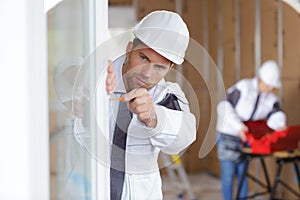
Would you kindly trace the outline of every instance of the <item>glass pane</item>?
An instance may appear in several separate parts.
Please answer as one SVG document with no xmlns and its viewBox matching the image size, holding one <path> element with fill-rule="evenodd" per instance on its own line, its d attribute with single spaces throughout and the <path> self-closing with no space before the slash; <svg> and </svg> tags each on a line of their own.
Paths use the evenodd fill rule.
<svg viewBox="0 0 300 200">
<path fill-rule="evenodd" d="M 93 23 L 94 19 L 90 19 L 91 13 L 89 10 L 92 1 L 78 0 L 63 0 L 48 12 L 48 55 L 49 77 L 49 101 L 50 133 L 50 169 L 51 185 L 50 191 L 51 199 L 56 200 L 87 200 L 91 199 L 91 157 L 79 144 L 73 134 L 74 118 L 73 114 L 74 108 L 72 108 L 73 88 L 77 73 L 84 61 L 83 58 L 87 57 L 90 51 L 93 37 L 94 30 Z"/>
</svg>

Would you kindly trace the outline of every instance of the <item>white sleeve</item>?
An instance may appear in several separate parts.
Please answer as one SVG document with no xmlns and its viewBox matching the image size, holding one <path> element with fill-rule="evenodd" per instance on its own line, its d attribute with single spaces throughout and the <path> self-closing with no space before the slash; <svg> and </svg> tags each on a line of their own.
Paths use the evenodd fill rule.
<svg viewBox="0 0 300 200">
<path fill-rule="evenodd" d="M 217 124 L 217 131 L 228 134 L 235 135 L 236 135 L 238 131 L 239 131 L 243 128 L 244 124 L 236 113 L 234 109 L 231 104 L 227 101 L 222 101 L 218 104 L 217 109 L 217 113 L 218 117 Z"/>
<path fill-rule="evenodd" d="M 276 130 L 278 129 L 286 126 L 286 116 L 284 112 L 280 111 L 274 113 L 268 118 L 267 123 L 267 124 L 271 129 Z"/>
<path fill-rule="evenodd" d="M 165 106 L 156 105 L 155 109 L 160 113 L 165 113 L 158 116 L 158 126 L 157 126 L 159 134 L 155 134 L 154 136 L 150 138 L 152 145 L 159 147 L 164 153 L 169 154 L 177 154 L 183 150 L 191 144 L 196 138 L 196 120 L 193 114 L 188 111 L 181 111 L 173 110 L 163 107 Z M 182 105 L 181 106 L 182 109 Z"/>
<path fill-rule="evenodd" d="M 189 112 L 188 105 L 181 104 L 179 100 L 180 107 L 181 107 L 183 111 L 172 110 L 160 105 L 155 105 L 155 109 L 157 114 L 157 126 L 154 128 L 150 128 L 138 120 L 133 120 L 130 124 L 128 128 L 129 134 L 133 135 L 135 134 L 139 134 L 139 137 L 149 137 L 152 145 L 161 149 L 164 153 L 169 154 L 177 154 L 183 150 L 191 144 L 196 138 L 196 120 L 193 114 Z"/>
</svg>

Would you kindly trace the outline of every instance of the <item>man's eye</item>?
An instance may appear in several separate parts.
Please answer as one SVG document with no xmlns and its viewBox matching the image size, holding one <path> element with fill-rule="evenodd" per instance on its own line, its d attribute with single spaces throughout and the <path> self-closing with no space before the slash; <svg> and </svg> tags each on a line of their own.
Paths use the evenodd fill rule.
<svg viewBox="0 0 300 200">
<path fill-rule="evenodd" d="M 167 67 L 162 65 L 155 65 L 156 69 L 160 70 L 161 71 L 166 70 Z"/>
<path fill-rule="evenodd" d="M 143 60 L 148 60 L 148 58 L 146 56 L 142 55 L 140 55 L 140 58 Z"/>
</svg>

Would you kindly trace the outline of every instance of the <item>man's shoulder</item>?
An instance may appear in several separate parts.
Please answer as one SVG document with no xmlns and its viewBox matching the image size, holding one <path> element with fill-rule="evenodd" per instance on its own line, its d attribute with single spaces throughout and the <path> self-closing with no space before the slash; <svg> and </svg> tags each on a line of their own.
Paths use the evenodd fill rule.
<svg viewBox="0 0 300 200">
<path fill-rule="evenodd" d="M 178 83 L 166 81 L 162 81 L 164 82 L 160 82 L 157 86 L 157 90 L 159 90 L 161 92 L 167 93 L 178 94 L 176 93 L 180 94 L 184 92 L 182 90 Z"/>
<path fill-rule="evenodd" d="M 243 79 L 239 81 L 235 84 L 235 87 L 239 89 L 240 90 L 245 90 L 250 89 L 255 87 L 255 82 L 256 80 L 252 78 L 253 79 L 249 78 L 244 78 L 246 79 Z"/>
<path fill-rule="evenodd" d="M 188 104 L 188 102 L 183 91 L 179 85 L 180 84 L 173 82 L 166 81 L 159 83 L 157 86 L 160 91 L 160 93 L 165 95 L 168 94 L 173 94 L 181 101 Z"/>
</svg>

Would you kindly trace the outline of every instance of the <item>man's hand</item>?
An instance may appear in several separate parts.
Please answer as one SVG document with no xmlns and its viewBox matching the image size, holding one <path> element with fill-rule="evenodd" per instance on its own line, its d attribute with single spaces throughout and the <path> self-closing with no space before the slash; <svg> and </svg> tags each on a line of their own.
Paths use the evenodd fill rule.
<svg viewBox="0 0 300 200">
<path fill-rule="evenodd" d="M 243 128 L 238 132 L 238 136 L 240 137 L 243 142 L 244 142 L 248 139 L 246 139 L 246 134 L 249 130 L 247 126 L 243 126 Z"/>
<path fill-rule="evenodd" d="M 157 124 L 157 118 L 152 97 L 145 88 L 140 88 L 130 91 L 130 92 L 123 95 L 124 101 L 128 102 L 128 107 L 131 112 L 137 114 L 139 120 L 145 123 L 146 125 L 147 126 L 151 128 L 155 128 Z"/>
<path fill-rule="evenodd" d="M 275 131 L 284 131 L 288 128 L 285 126 L 279 128 Z"/>
<path fill-rule="evenodd" d="M 110 63 L 107 69 L 106 85 L 106 90 L 108 94 L 109 94 L 113 93 L 116 88 L 117 84 L 116 79 L 116 74 L 114 69 L 111 63 Z"/>
</svg>

